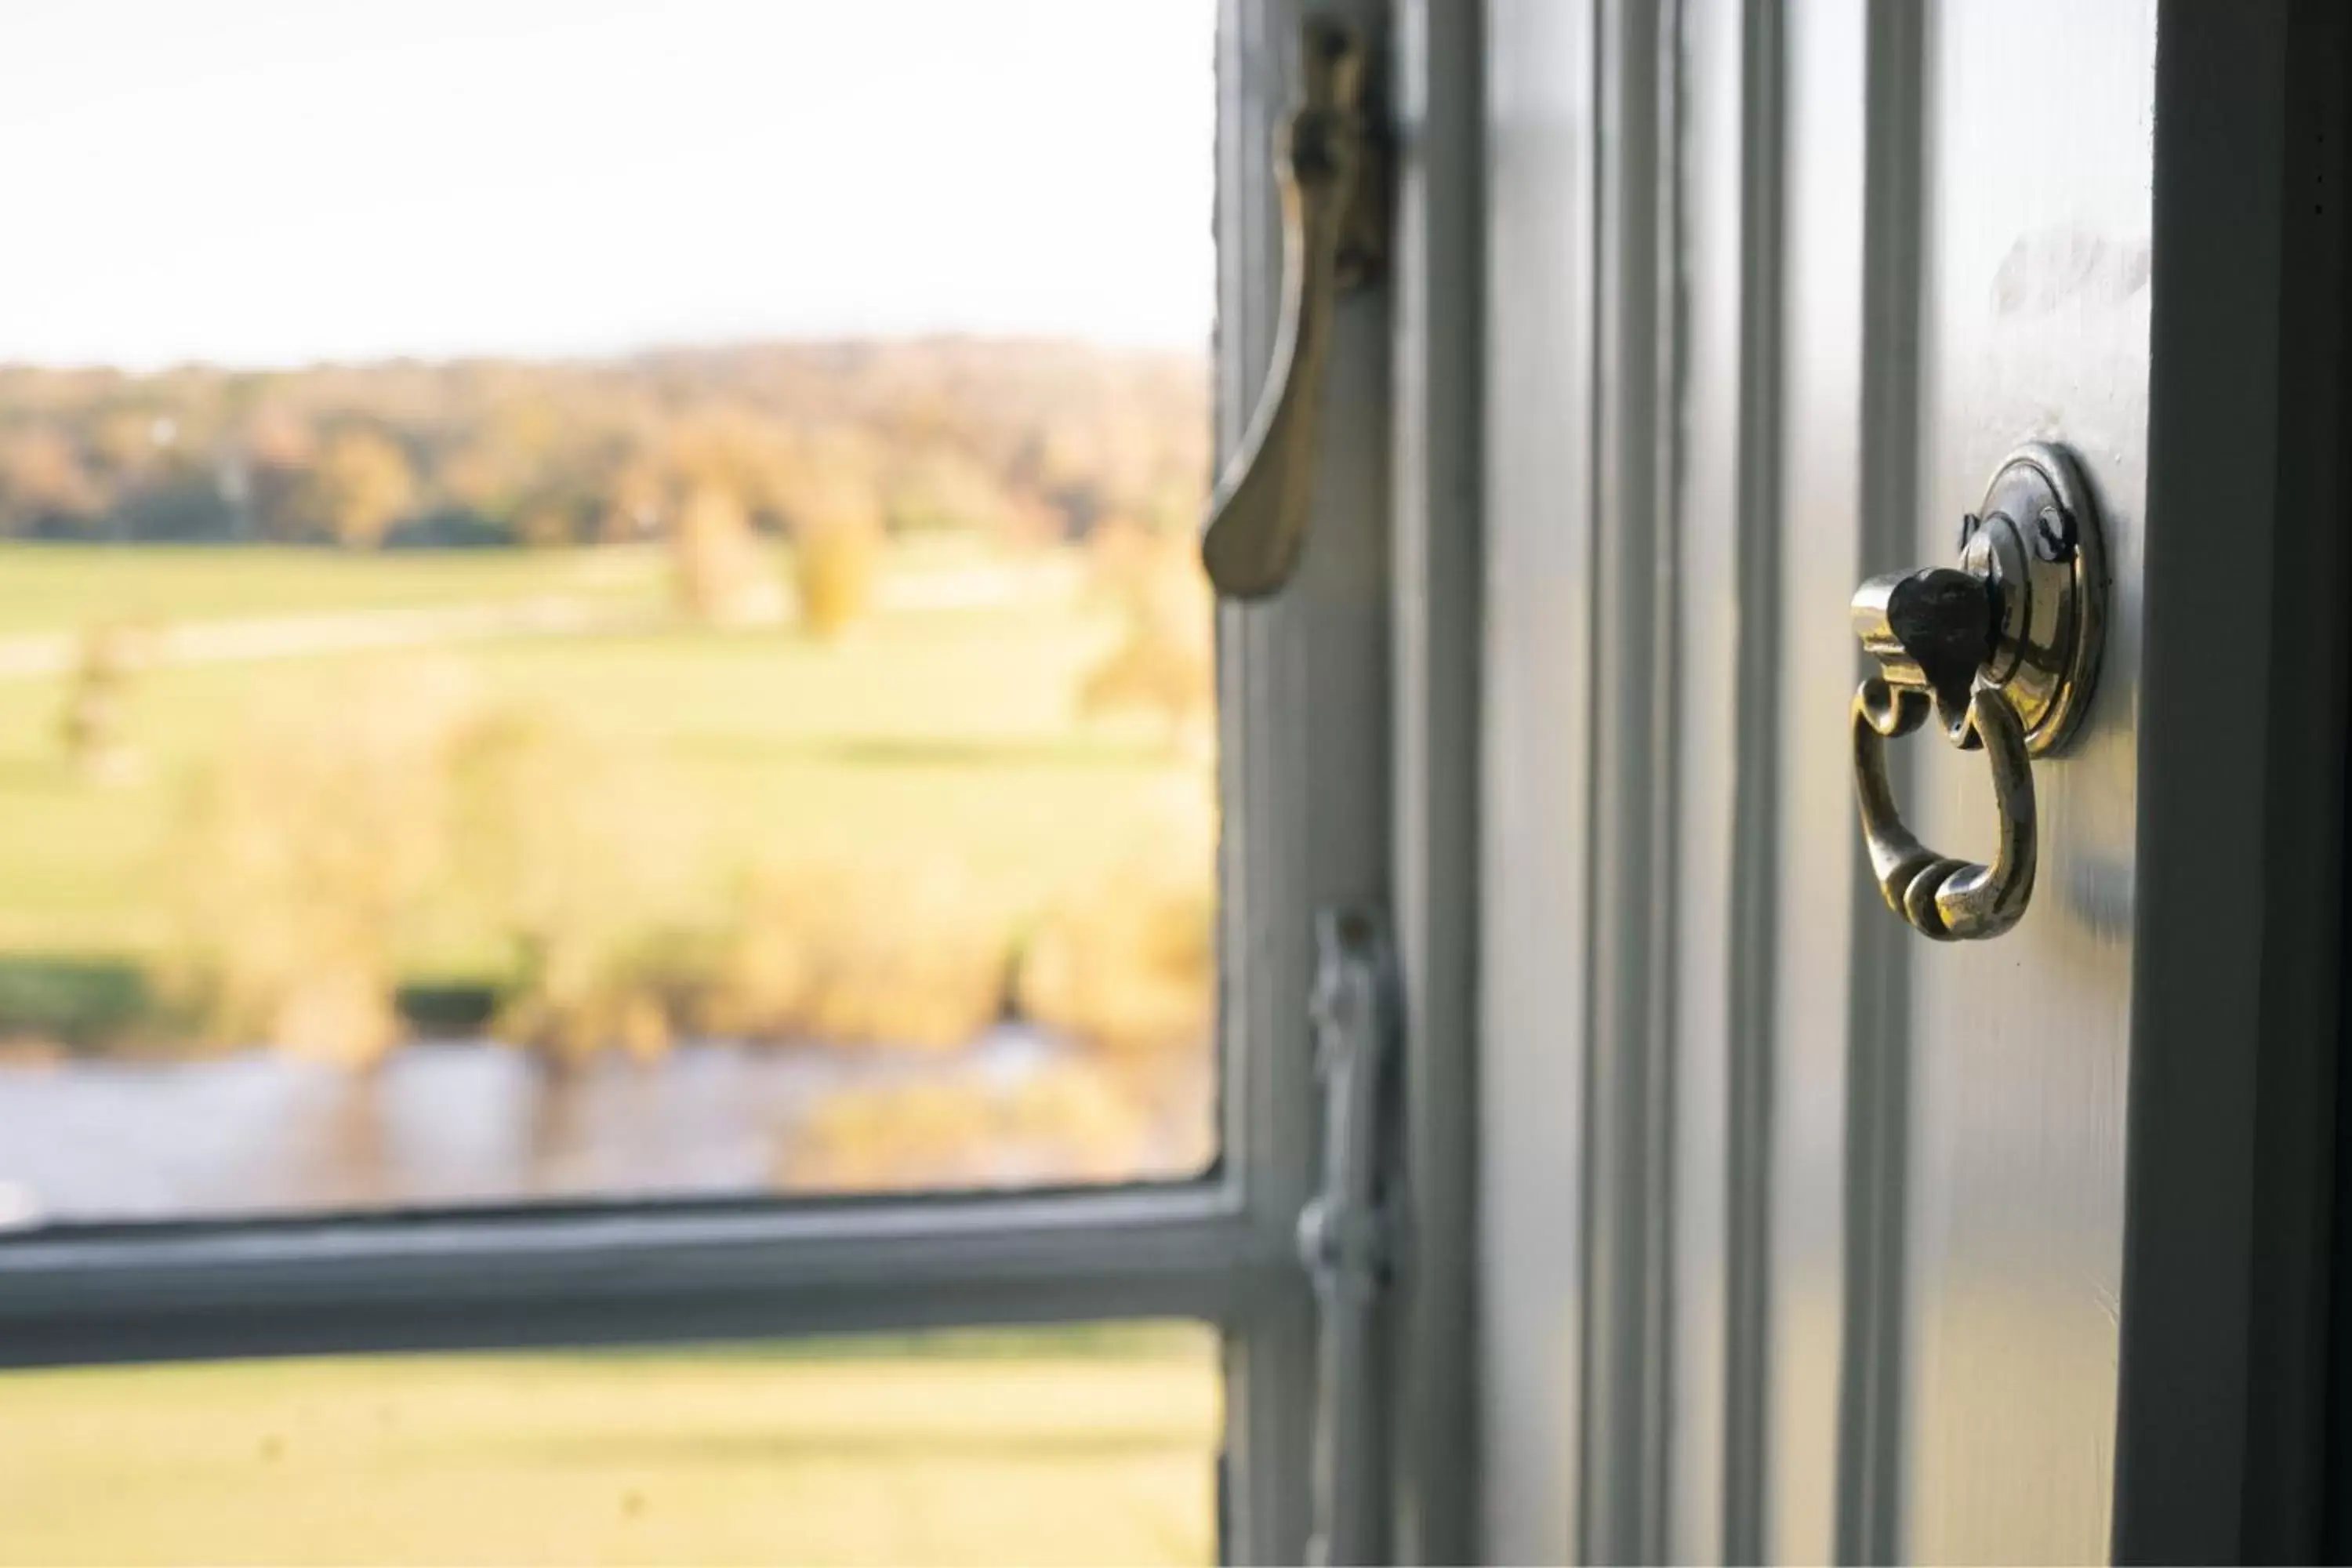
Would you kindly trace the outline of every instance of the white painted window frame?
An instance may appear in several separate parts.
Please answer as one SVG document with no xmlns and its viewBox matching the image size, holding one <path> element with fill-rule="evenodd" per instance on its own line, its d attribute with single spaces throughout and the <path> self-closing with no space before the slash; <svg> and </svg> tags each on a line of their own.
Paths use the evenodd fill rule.
<svg viewBox="0 0 2352 1568">
<path fill-rule="evenodd" d="M 1414 1040 L 1408 1056 L 1407 1224 L 1429 1268 L 1405 1268 L 1393 1317 L 1392 1495 L 1349 1503 L 1382 1512 L 1396 1550 L 1419 1558 L 1468 1556 L 1468 1131 L 1476 616 L 1477 69 L 1479 6 L 1456 0 L 1313 0 L 1365 30 L 1397 114 L 1401 211 L 1391 283 L 1346 301 L 1336 326 L 1316 516 L 1299 577 L 1273 603 L 1220 612 L 1223 1157 L 1212 1174 L 1184 1184 L 1013 1194 L 616 1204 L 145 1226 L 67 1226 L 0 1239 L 0 1366 L 692 1341 L 977 1324 L 1183 1316 L 1214 1324 L 1227 1345 L 1225 1553 L 1239 1561 L 1299 1561 L 1307 1541 L 1316 1321 L 1293 1237 L 1316 1171 L 1318 1120 L 1307 1016 L 1315 910 L 1336 901 L 1397 900 L 1400 956 Z M 1280 285 L 1280 240 L 1269 142 L 1291 92 L 1302 0 L 1221 0 L 1218 49 L 1218 438 L 1230 451 L 1256 398 L 1272 347 Z M 1417 575 L 1405 592 L 1391 594 L 1392 552 Z"/>
</svg>

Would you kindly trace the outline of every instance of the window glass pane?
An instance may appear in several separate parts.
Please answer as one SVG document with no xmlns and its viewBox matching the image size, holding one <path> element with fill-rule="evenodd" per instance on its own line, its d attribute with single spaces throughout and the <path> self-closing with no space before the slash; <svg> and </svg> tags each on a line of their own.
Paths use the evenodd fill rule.
<svg viewBox="0 0 2352 1568">
<path fill-rule="evenodd" d="M 0 167 L 21 226 L 1 254 L 0 502 L 0 1225 L 582 1198 L 1019 1185 L 1181 1177 L 1213 1159 L 1213 639 L 1192 542 L 1208 479 L 1213 2 L 424 0 L 393 8 L 277 0 L 92 0 L 0 19 Z"/>
<path fill-rule="evenodd" d="M 1221 1397 L 1216 1336 L 1206 1328 L 1158 1323 L 684 1350 L 287 1361 L 0 1374 L 0 1562 L 14 1563 L 1192 1563 L 1213 1561 Z"/>
</svg>

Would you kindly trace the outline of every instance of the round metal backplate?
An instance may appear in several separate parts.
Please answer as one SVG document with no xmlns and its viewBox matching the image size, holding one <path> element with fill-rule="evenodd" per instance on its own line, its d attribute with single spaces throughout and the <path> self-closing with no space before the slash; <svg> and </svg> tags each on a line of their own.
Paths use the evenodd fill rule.
<svg viewBox="0 0 2352 1568">
<path fill-rule="evenodd" d="M 1982 673 L 2004 689 L 2023 722 L 2028 754 L 2040 756 L 2062 747 L 2077 729 L 2095 689 L 2105 626 L 2107 573 L 2104 537 L 2095 502 L 2070 453 L 2049 444 L 2032 442 L 2011 452 L 1993 476 L 1962 547 L 1961 568 L 1995 584 L 1999 623 Z"/>
</svg>

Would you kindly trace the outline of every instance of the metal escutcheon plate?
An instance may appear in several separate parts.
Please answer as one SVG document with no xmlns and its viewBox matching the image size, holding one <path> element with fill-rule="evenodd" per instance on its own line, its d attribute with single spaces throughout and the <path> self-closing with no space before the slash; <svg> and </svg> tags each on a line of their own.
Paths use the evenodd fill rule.
<svg viewBox="0 0 2352 1568">
<path fill-rule="evenodd" d="M 2011 453 L 1995 474 L 1966 537 L 1960 567 L 1995 584 L 1999 619 L 1992 649 L 1980 672 L 2002 689 L 2023 721 L 2028 755 L 2042 756 L 2063 747 L 2078 728 L 2095 685 L 2106 610 L 2107 570 L 2104 536 L 2095 500 L 2070 453 L 2046 443 L 2031 443 Z"/>
</svg>

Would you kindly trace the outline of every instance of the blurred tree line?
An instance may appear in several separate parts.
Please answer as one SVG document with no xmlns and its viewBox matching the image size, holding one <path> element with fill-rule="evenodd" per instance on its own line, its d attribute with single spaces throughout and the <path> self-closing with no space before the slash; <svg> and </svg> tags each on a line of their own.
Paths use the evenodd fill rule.
<svg viewBox="0 0 2352 1568">
<path fill-rule="evenodd" d="M 867 524 L 897 534 L 960 527 L 1014 543 L 1083 537 L 1111 518 L 1155 530 L 1196 521 L 1211 460 L 1205 368 L 1197 356 L 1102 350 L 1069 343 L 942 339 L 902 342 L 727 345 L 572 362 L 408 361 L 257 372 L 188 367 L 152 374 L 0 366 L 0 537 L 62 540 L 311 542 L 346 547 L 570 544 L 754 530 L 806 538 Z"/>
</svg>

